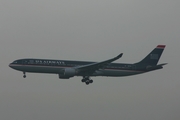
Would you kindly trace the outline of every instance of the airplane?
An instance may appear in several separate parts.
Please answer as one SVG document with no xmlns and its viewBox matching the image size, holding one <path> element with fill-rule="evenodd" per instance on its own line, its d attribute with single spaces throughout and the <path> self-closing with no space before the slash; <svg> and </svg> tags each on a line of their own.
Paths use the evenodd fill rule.
<svg viewBox="0 0 180 120">
<path fill-rule="evenodd" d="M 121 63 L 111 63 L 114 61 L 122 57 L 123 53 L 122 53 L 115 57 L 101 62 L 97 62 L 79 61 L 59 60 L 41 59 L 29 59 L 31 58 L 26 59 L 22 59 L 16 60 L 8 65 L 10 67 L 16 70 L 21 71 L 24 73 L 23 77 L 26 78 L 26 72 L 35 73 L 41 73 L 58 74 L 59 78 L 62 79 L 68 79 L 75 76 L 82 76 L 82 78 L 81 82 L 85 83 L 87 85 L 93 83 L 93 80 L 89 77 L 98 76 L 115 77 L 128 76 L 140 74 L 164 68 L 162 67 L 168 63 L 158 64 L 157 64 L 163 52 L 166 45 L 158 45 L 155 49 L 150 52 L 146 57 L 139 62 L 131 64 Z"/>
</svg>

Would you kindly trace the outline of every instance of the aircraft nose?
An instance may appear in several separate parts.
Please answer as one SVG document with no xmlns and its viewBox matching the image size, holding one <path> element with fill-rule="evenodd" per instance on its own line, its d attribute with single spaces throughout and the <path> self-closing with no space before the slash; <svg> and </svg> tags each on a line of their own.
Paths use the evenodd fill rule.
<svg viewBox="0 0 180 120">
<path fill-rule="evenodd" d="M 10 62 L 9 67 L 12 68 L 12 63 L 11 64 Z"/>
</svg>

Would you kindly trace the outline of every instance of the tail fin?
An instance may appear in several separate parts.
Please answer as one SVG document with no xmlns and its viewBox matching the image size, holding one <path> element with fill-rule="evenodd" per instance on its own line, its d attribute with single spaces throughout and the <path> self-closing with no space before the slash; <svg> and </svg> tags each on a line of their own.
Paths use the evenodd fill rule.
<svg viewBox="0 0 180 120">
<path fill-rule="evenodd" d="M 141 61 L 136 64 L 149 65 L 153 65 L 151 66 L 157 65 L 158 62 L 163 52 L 165 47 L 167 46 L 163 45 L 159 45 L 150 53 Z"/>
</svg>

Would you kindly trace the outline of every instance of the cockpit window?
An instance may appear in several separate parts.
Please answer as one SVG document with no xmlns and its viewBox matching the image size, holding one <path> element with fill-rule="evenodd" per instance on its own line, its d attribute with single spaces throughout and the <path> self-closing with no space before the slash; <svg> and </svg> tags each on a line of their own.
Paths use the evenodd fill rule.
<svg viewBox="0 0 180 120">
<path fill-rule="evenodd" d="M 12 63 L 16 64 L 19 62 L 15 61 Z"/>
<path fill-rule="evenodd" d="M 22 60 L 17 60 L 12 63 L 14 64 L 22 64 Z"/>
</svg>

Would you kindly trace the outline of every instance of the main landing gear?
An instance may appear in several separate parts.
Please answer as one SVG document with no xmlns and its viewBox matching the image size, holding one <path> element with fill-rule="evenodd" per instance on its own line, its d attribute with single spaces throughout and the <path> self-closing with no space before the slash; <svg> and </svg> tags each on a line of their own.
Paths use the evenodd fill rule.
<svg viewBox="0 0 180 120">
<path fill-rule="evenodd" d="M 23 78 L 26 78 L 26 74 L 27 73 L 23 72 L 24 76 L 23 74 Z"/>
<path fill-rule="evenodd" d="M 85 83 L 86 85 L 90 85 L 88 84 L 93 83 L 93 80 L 90 79 L 89 76 L 87 77 L 83 77 L 83 79 L 81 81 Z"/>
</svg>

